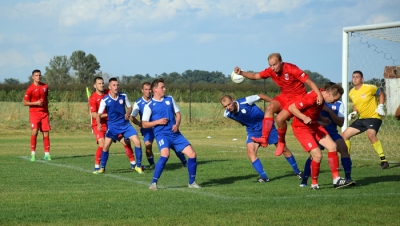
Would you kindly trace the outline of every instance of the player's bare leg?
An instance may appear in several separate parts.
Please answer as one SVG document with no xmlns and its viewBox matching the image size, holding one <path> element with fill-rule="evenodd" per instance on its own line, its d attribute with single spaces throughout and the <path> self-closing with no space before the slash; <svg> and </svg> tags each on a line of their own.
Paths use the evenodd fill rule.
<svg viewBox="0 0 400 226">
<path fill-rule="evenodd" d="M 267 106 L 262 124 L 262 136 L 258 138 L 252 137 L 251 138 L 255 143 L 259 143 L 262 147 L 267 147 L 268 145 L 268 140 L 272 127 L 274 124 L 274 117 L 273 119 L 274 113 L 281 111 L 280 110 L 281 106 L 279 102 L 275 100 L 274 100 Z"/>
<path fill-rule="evenodd" d="M 290 119 L 291 115 L 288 111 L 282 109 L 276 117 L 277 126 L 278 134 L 278 142 L 275 154 L 276 156 L 280 156 L 283 152 L 285 148 L 285 138 L 287 127 L 287 120 Z"/>
</svg>

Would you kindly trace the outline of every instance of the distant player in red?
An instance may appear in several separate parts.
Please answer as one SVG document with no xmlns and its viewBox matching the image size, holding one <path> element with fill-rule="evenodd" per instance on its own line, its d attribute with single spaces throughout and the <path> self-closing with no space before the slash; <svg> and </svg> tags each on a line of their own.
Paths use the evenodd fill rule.
<svg viewBox="0 0 400 226">
<path fill-rule="evenodd" d="M 266 109 L 262 125 L 262 136 L 259 138 L 252 137 L 252 140 L 264 147 L 267 147 L 269 135 L 274 122 L 274 113 L 277 113 L 276 120 L 278 131 L 278 143 L 275 155 L 279 156 L 283 153 L 285 146 L 285 136 L 287 128 L 286 120 L 290 119 L 292 117 L 291 113 L 284 109 L 287 104 L 297 97 L 306 94 L 306 89 L 304 84 L 307 84 L 317 95 L 316 103 L 320 106 L 323 102 L 323 98 L 317 86 L 309 77 L 309 76 L 295 65 L 287 62 L 282 62 L 282 56 L 278 53 L 271 53 L 268 58 L 268 62 L 270 67 L 258 73 L 248 72 L 244 72 L 238 67 L 234 67 L 234 72 L 252 80 L 266 79 L 270 77 L 281 89 L 281 93 L 273 99 Z"/>
<path fill-rule="evenodd" d="M 285 109 L 290 112 L 295 116 L 292 125 L 293 133 L 305 151 L 310 153 L 312 159 L 311 166 L 311 170 L 312 182 L 311 189 L 315 190 L 319 190 L 318 179 L 320 169 L 320 165 L 322 158 L 322 153 L 318 144 L 320 144 L 328 150 L 328 161 L 333 179 L 333 184 L 335 188 L 339 188 L 344 187 L 353 183 L 353 181 L 344 179 L 339 176 L 338 167 L 339 169 L 339 162 L 336 144 L 325 129 L 318 122 L 318 118 L 320 117 L 320 113 L 324 106 L 325 105 L 318 105 L 317 103 L 318 93 L 311 91 L 308 93 L 299 97 Z M 344 91 L 340 85 L 334 84 L 325 90 L 321 89 L 321 93 L 325 102 L 330 103 L 334 102 L 340 99 Z"/>
<path fill-rule="evenodd" d="M 97 142 L 98 146 L 96 150 L 95 157 L 95 171 L 100 170 L 100 161 L 102 153 L 104 143 L 104 139 L 107 128 L 107 114 L 101 114 L 101 121 L 102 129 L 100 132 L 97 128 L 97 124 L 96 119 L 101 99 L 107 94 L 108 94 L 108 90 L 104 90 L 104 81 L 102 77 L 96 77 L 94 80 L 94 84 L 95 92 L 93 92 L 89 99 L 89 103 L 92 120 L 92 130 Z M 125 141 L 121 136 L 120 142 L 124 147 L 126 154 L 129 159 L 132 169 L 135 169 L 136 163 L 131 146 L 129 141 Z"/>
<path fill-rule="evenodd" d="M 51 129 L 49 120 L 48 101 L 48 85 L 41 82 L 41 71 L 37 69 L 32 72 L 33 83 L 27 88 L 23 101 L 23 106 L 29 106 L 29 112 L 31 128 L 31 137 L 30 141 L 31 149 L 31 161 L 35 161 L 36 148 L 38 131 L 39 129 L 43 135 L 44 151 L 45 153 L 44 160 L 51 160 L 50 153 L 50 143 L 49 132 Z"/>
</svg>

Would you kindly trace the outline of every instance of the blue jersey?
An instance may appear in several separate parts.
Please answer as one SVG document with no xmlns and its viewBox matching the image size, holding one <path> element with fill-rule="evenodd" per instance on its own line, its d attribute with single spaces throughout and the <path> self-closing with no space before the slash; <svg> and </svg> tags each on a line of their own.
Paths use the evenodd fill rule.
<svg viewBox="0 0 400 226">
<path fill-rule="evenodd" d="M 142 120 L 145 121 L 151 122 L 159 119 L 166 118 L 168 119 L 168 123 L 165 125 L 157 125 L 153 127 L 153 131 L 156 136 L 162 135 L 173 134 L 172 127 L 176 124 L 175 113 L 180 111 L 174 100 L 172 96 L 164 96 L 162 100 L 156 100 L 152 98 L 150 102 L 145 106 L 143 111 Z"/>
<path fill-rule="evenodd" d="M 135 101 L 131 115 L 134 117 L 136 117 L 139 113 L 140 119 L 141 120 L 142 120 L 144 108 L 151 100 L 151 99 L 148 101 L 146 101 L 142 96 Z M 152 133 L 152 128 L 141 128 L 140 130 L 142 134 L 150 132 Z"/>
<path fill-rule="evenodd" d="M 325 105 L 326 105 L 339 117 L 344 117 L 344 106 L 342 102 L 341 101 L 337 101 L 334 103 L 329 103 L 331 104 L 325 103 Z M 328 112 L 322 110 L 321 113 L 320 111 L 321 116 L 326 117 L 330 119 L 330 124 L 324 127 L 330 135 L 331 134 L 338 133 L 337 126 L 334 122 L 330 116 Z"/>
<path fill-rule="evenodd" d="M 101 101 L 100 104 L 98 112 L 99 114 L 103 113 L 103 112 L 105 108 L 108 115 L 108 118 L 107 125 L 109 129 L 114 127 L 123 127 L 131 124 L 128 119 L 125 119 L 126 110 L 125 107 L 131 107 L 128 97 L 125 93 L 121 92 L 118 92 L 116 99 L 113 99 L 110 95 L 110 94 L 104 96 Z"/>
<path fill-rule="evenodd" d="M 238 99 L 238 100 L 232 103 L 232 104 L 236 104 L 237 102 L 238 107 L 238 111 L 236 112 L 230 112 L 227 110 L 225 110 L 224 115 L 225 117 L 230 118 L 240 123 L 245 126 L 246 126 L 246 130 L 248 133 L 261 131 L 262 129 L 262 122 L 264 117 L 264 113 L 257 105 L 253 104 L 261 98 L 257 95 L 252 95 L 254 96 L 249 96 L 245 98 Z"/>
</svg>

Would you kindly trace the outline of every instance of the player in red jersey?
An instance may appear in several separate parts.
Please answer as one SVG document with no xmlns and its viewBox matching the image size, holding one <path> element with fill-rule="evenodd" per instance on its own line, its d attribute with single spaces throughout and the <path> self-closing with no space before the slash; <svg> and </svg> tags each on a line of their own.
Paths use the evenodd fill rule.
<svg viewBox="0 0 400 226">
<path fill-rule="evenodd" d="M 29 112 L 31 128 L 31 137 L 30 141 L 31 149 L 31 161 L 35 161 L 36 148 L 38 131 L 39 129 L 43 135 L 44 151 L 45 153 L 44 160 L 51 160 L 50 154 L 50 143 L 49 132 L 51 129 L 49 120 L 48 101 L 48 85 L 41 82 L 41 71 L 37 69 L 32 72 L 32 76 L 33 82 L 27 89 L 24 96 L 23 101 L 23 106 L 29 106 Z"/>
<path fill-rule="evenodd" d="M 283 153 L 285 146 L 285 136 L 287 128 L 286 120 L 290 119 L 293 115 L 288 111 L 283 108 L 296 97 L 306 94 L 306 89 L 304 84 L 307 84 L 317 95 L 316 103 L 320 106 L 323 102 L 323 98 L 317 86 L 309 77 L 309 76 L 295 65 L 287 62 L 282 62 L 282 56 L 278 53 L 271 53 L 268 58 L 268 62 L 270 67 L 258 73 L 248 72 L 244 72 L 238 67 L 234 67 L 234 72 L 252 80 L 266 79 L 270 77 L 281 89 L 281 93 L 273 99 L 266 109 L 262 125 L 262 136 L 259 138 L 252 137 L 253 142 L 259 143 L 263 147 L 267 147 L 269 135 L 274 122 L 274 113 L 277 113 L 276 120 L 278 131 L 278 144 L 276 150 L 275 155 L 279 156 Z"/>
<path fill-rule="evenodd" d="M 318 179 L 320 168 L 320 164 L 322 157 L 322 153 L 318 144 L 320 144 L 328 150 L 328 161 L 333 179 L 333 184 L 335 188 L 339 188 L 347 186 L 354 183 L 352 180 L 347 180 L 339 176 L 338 167 L 339 169 L 339 162 L 336 144 L 325 129 L 317 121 L 320 116 L 320 113 L 324 106 L 325 105 L 318 105 L 317 102 L 318 95 L 315 91 L 311 91 L 306 94 L 297 98 L 291 104 L 287 106 L 286 110 L 290 112 L 295 116 L 292 125 L 293 133 L 305 151 L 310 153 L 312 159 L 311 166 L 311 170 L 312 182 L 311 189 L 315 190 L 319 190 Z M 327 90 L 321 89 L 320 92 L 322 95 L 325 102 L 330 103 L 334 102 L 340 99 L 344 91 L 340 85 L 335 84 L 327 88 Z"/>
<path fill-rule="evenodd" d="M 98 146 L 96 150 L 95 157 L 95 171 L 100 170 L 100 161 L 103 149 L 104 141 L 105 134 L 107 130 L 107 114 L 101 114 L 101 123 L 102 129 L 100 132 L 97 128 L 97 124 L 96 119 L 101 99 L 107 94 L 108 94 L 108 90 L 104 90 L 104 81 L 102 77 L 96 77 L 94 80 L 94 84 L 95 92 L 93 92 L 89 98 L 89 102 L 90 110 L 92 118 L 92 130 L 97 142 Z M 120 142 L 124 147 L 126 154 L 129 159 L 132 169 L 135 169 L 136 163 L 135 159 L 131 145 L 129 141 L 125 141 L 122 136 L 119 136 Z"/>
</svg>

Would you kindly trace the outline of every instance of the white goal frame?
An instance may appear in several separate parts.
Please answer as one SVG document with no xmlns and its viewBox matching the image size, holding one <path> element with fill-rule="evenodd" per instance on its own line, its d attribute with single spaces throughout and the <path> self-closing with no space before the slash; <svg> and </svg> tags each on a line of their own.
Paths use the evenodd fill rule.
<svg viewBox="0 0 400 226">
<path fill-rule="evenodd" d="M 346 111 L 348 114 L 349 111 L 348 106 L 348 90 L 349 86 L 348 73 L 349 64 L 348 60 L 349 54 L 349 36 L 352 32 L 363 31 L 367 31 L 387 28 L 400 27 L 400 21 L 397 21 L 397 22 L 378 24 L 358 26 L 346 27 L 343 28 L 343 32 L 342 55 L 342 86 L 344 90 L 344 92 L 342 100 L 343 103 L 346 107 Z M 342 128 L 343 132 L 348 126 L 347 113 L 345 116 L 346 117 Z"/>
</svg>

